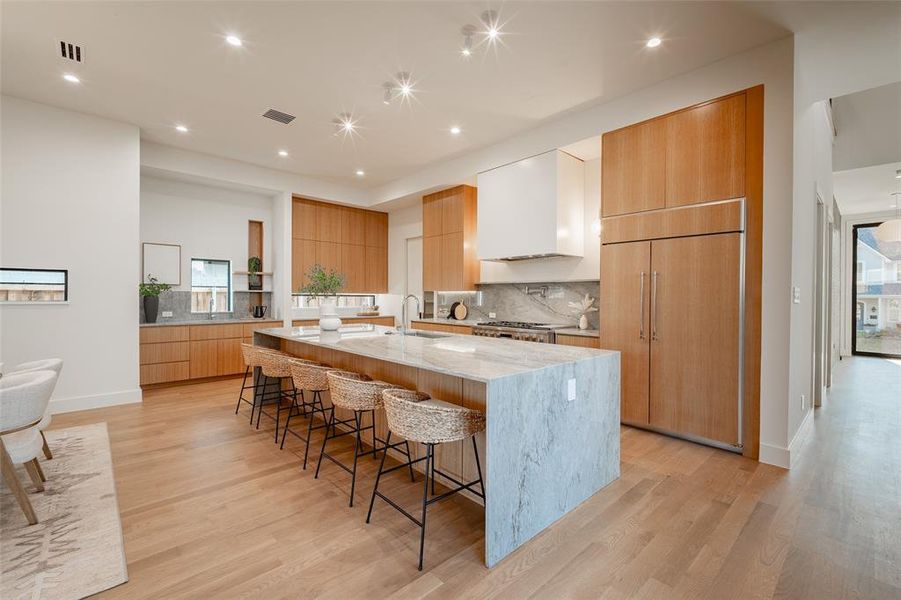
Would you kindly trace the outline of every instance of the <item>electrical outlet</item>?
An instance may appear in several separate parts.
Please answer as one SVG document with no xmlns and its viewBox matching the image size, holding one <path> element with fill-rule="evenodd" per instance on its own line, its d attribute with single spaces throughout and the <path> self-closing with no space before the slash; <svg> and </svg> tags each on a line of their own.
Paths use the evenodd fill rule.
<svg viewBox="0 0 901 600">
<path fill-rule="evenodd" d="M 567 390 L 567 398 L 569 402 L 575 401 L 576 397 L 576 379 L 571 377 L 568 381 Z"/>
<path fill-rule="evenodd" d="M 806 395 L 801 393 L 800 398 L 800 406 L 802 410 L 806 409 Z"/>
<path fill-rule="evenodd" d="M 173 311 L 162 311 L 160 315 L 164 318 L 169 318 L 173 317 Z"/>
<path fill-rule="evenodd" d="M 792 302 L 795 304 L 800 304 L 801 300 L 801 291 L 799 286 L 792 286 Z"/>
<path fill-rule="evenodd" d="M 488 314 L 489 318 L 493 318 L 492 319 L 496 318 L 496 313 L 494 312 L 489 312 Z"/>
</svg>

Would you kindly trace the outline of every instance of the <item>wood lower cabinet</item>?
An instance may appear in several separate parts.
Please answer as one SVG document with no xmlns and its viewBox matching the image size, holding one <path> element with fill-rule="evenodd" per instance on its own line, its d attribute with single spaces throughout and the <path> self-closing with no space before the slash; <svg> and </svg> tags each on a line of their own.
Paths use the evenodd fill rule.
<svg viewBox="0 0 901 600">
<path fill-rule="evenodd" d="M 429 322 L 414 321 L 410 324 L 412 329 L 450 333 L 460 335 L 472 335 L 472 326 L 461 324 L 454 324 L 450 323 L 446 324 L 433 323 Z"/>
<path fill-rule="evenodd" d="M 556 344 L 576 347 L 593 348 L 600 348 L 599 338 L 596 336 L 588 336 L 556 333 Z"/>
<path fill-rule="evenodd" d="M 220 323 L 208 325 L 140 327 L 140 385 L 149 385 L 240 374 L 245 370 L 240 343 L 252 343 L 253 333 L 256 329 L 281 326 L 281 321 L 269 320 L 251 323 Z"/>
<path fill-rule="evenodd" d="M 739 354 L 741 233 L 722 234 L 604 245 L 601 257 L 601 347 L 620 351 L 622 355 L 621 417 L 624 422 L 737 446 L 739 439 Z"/>
</svg>

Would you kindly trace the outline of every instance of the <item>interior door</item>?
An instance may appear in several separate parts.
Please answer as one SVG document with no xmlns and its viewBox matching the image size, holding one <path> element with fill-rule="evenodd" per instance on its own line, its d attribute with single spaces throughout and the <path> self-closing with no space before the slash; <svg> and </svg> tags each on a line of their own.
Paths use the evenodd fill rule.
<svg viewBox="0 0 901 600">
<path fill-rule="evenodd" d="M 646 426 L 649 421 L 648 385 L 649 371 L 649 317 L 651 242 L 640 241 L 627 243 L 605 245 L 601 252 L 600 295 L 600 347 L 607 349 L 621 351 L 621 421 Z"/>
<path fill-rule="evenodd" d="M 650 425 L 666 430 L 734 445 L 738 443 L 740 284 L 740 233 L 729 233 L 652 241 L 651 247 L 650 360 Z"/>
</svg>

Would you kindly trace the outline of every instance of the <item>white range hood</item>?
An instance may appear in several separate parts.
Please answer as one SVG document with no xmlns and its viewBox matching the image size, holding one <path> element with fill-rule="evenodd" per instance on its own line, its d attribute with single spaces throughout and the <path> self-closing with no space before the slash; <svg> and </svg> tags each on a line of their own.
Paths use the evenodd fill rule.
<svg viewBox="0 0 901 600">
<path fill-rule="evenodd" d="M 511 261 L 560 256 L 583 256 L 584 174 L 584 165 L 582 161 L 560 150 L 554 150 L 489 170 L 478 174 L 478 259 L 489 261 Z"/>
</svg>

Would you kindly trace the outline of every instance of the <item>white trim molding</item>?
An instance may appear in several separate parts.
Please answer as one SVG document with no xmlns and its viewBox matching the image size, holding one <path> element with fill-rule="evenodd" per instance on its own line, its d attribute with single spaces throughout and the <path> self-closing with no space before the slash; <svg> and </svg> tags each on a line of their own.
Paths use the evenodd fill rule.
<svg viewBox="0 0 901 600">
<path fill-rule="evenodd" d="M 760 443 L 759 458 L 760 462 L 780 467 L 787 469 L 791 469 L 796 463 L 799 453 L 800 447 L 812 427 L 814 420 L 814 410 L 812 409 L 807 411 L 807 413 L 801 425 L 787 448 L 764 443 Z"/>
<path fill-rule="evenodd" d="M 142 392 L 140 388 L 92 395 L 56 399 L 52 399 L 49 406 L 51 414 L 56 414 L 128 404 L 142 403 Z"/>
</svg>

